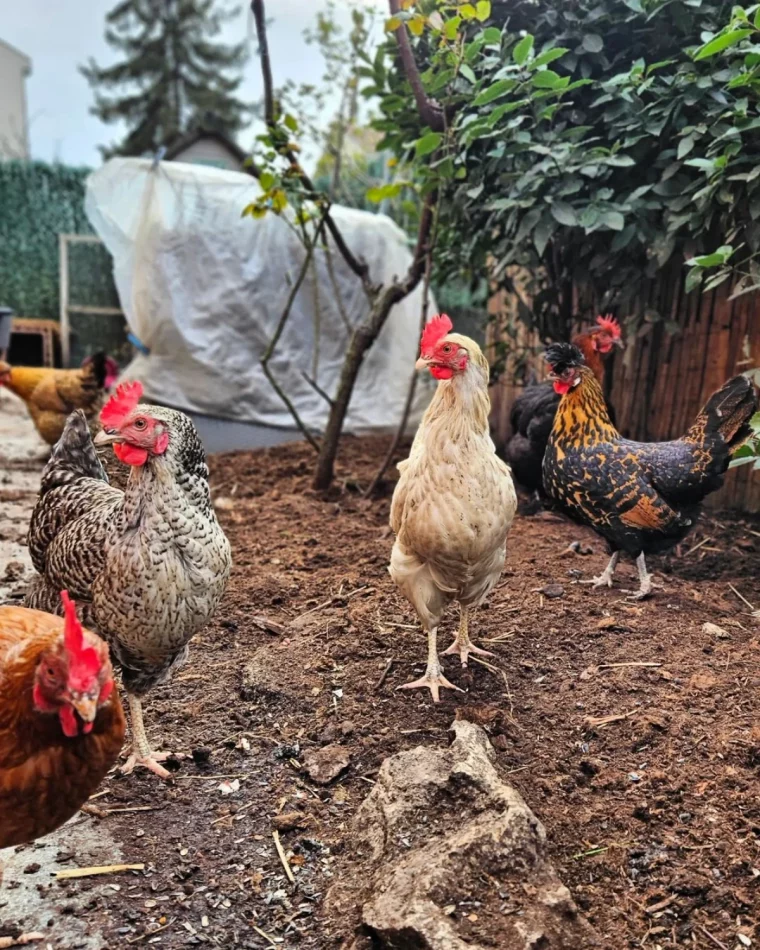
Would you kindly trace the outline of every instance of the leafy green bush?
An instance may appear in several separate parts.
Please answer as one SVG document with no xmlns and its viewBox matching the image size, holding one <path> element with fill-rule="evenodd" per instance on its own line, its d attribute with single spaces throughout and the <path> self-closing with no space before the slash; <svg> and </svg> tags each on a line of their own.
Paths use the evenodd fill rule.
<svg viewBox="0 0 760 950">
<path fill-rule="evenodd" d="M 430 186 L 440 188 L 438 259 L 444 272 L 478 276 L 491 264 L 494 276 L 505 281 L 509 265 L 524 265 L 537 277 L 524 317 L 549 336 L 566 335 L 573 315 L 575 286 L 590 287 L 599 306 L 608 308 L 631 297 L 668 262 L 698 256 L 735 241 L 760 249 L 760 119 L 755 91 L 760 46 L 754 47 L 756 8 L 745 11 L 714 0 L 584 0 L 558 4 L 552 0 L 529 0 L 479 5 L 425 0 L 403 3 L 398 19 L 408 23 L 425 93 L 439 99 L 446 116 L 445 131 L 421 127 L 411 87 L 392 66 L 398 53 L 391 42 L 368 67 L 369 95 L 380 95 L 382 143 L 399 157 L 399 168 L 426 155 Z"/>
</svg>

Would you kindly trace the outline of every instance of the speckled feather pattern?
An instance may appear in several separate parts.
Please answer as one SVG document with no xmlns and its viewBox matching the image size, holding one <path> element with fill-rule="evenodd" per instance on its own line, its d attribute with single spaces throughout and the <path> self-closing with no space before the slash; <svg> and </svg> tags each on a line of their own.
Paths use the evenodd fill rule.
<svg viewBox="0 0 760 950">
<path fill-rule="evenodd" d="M 475 342 L 452 332 L 447 339 L 466 347 L 471 355 L 466 372 L 440 383 L 419 427 L 408 458 L 399 464 L 400 477 L 392 501 L 390 522 L 396 537 L 389 569 L 393 579 L 414 606 L 426 630 L 437 626 L 447 605 L 455 599 L 465 606 L 476 606 L 487 596 L 502 572 L 506 551 L 506 538 L 516 510 L 516 497 L 509 468 L 497 456 L 489 432 L 488 364 Z"/>
<path fill-rule="evenodd" d="M 663 443 L 639 443 L 623 439 L 611 423 L 599 383 L 588 369 L 581 368 L 581 383 L 561 399 L 543 463 L 544 488 L 551 499 L 576 521 L 593 526 L 609 543 L 610 548 L 635 556 L 668 550 L 688 533 L 698 517 L 701 500 L 721 486 L 731 453 L 749 434 L 747 423 L 758 404 L 750 383 L 743 376 L 732 379 L 709 400 L 684 438 Z"/>
<path fill-rule="evenodd" d="M 82 415 L 72 415 L 43 475 L 41 495 L 32 518 L 28 542 L 35 566 L 43 577 L 33 585 L 27 599 L 28 605 L 50 610 L 60 589 L 65 588 L 86 607 L 85 619 L 109 642 L 114 657 L 122 668 L 125 687 L 138 696 L 167 679 L 171 671 L 186 659 L 188 641 L 208 623 L 224 593 L 231 567 L 230 547 L 211 506 L 205 454 L 191 419 L 176 411 L 151 405 L 149 413 L 166 424 L 170 437 L 167 453 L 131 470 L 125 492 L 108 485 Z"/>
</svg>

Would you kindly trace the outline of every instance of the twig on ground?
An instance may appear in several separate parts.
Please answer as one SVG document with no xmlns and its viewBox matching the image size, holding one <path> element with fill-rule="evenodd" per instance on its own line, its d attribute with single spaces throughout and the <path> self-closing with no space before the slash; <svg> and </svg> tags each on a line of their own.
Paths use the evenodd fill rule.
<svg viewBox="0 0 760 950">
<path fill-rule="evenodd" d="M 211 822 L 211 827 L 228 819 L 234 820 L 241 815 L 256 803 L 254 799 L 248 803 L 242 806 L 233 814 L 225 815 Z"/>
<path fill-rule="evenodd" d="M 280 842 L 279 833 L 276 829 L 273 833 L 273 837 L 276 849 L 289 881 L 293 884 L 295 884 L 295 878 L 292 871 L 283 848 Z"/>
<path fill-rule="evenodd" d="M 628 712 L 601 717 L 585 717 L 586 724 L 593 727 L 601 726 L 624 720 L 636 714 L 637 710 L 632 710 Z"/>
<path fill-rule="evenodd" d="M 394 664 L 395 663 L 392 657 L 387 660 L 385 667 L 374 687 L 374 691 L 378 691 L 382 687 L 386 680 Z"/>
<path fill-rule="evenodd" d="M 272 937 L 264 931 L 257 926 L 251 923 L 251 928 L 263 938 L 268 941 L 271 947 L 277 948 L 278 946 Z"/>
<path fill-rule="evenodd" d="M 709 537 L 707 537 L 695 545 L 688 551 L 683 555 L 683 559 L 684 558 L 688 557 L 710 541 L 713 539 Z"/>
<path fill-rule="evenodd" d="M 83 878 L 127 871 L 141 871 L 145 869 L 145 863 L 138 864 L 117 864 L 101 866 L 95 866 L 63 870 L 54 873 L 55 880 L 61 880 Z"/>
<path fill-rule="evenodd" d="M 608 669 L 615 669 L 631 667 L 639 667 L 652 668 L 661 667 L 663 664 L 659 662 L 650 662 L 630 661 L 627 662 L 600 664 L 598 668 L 599 670 Z"/>
<path fill-rule="evenodd" d="M 709 931 L 699 923 L 695 923 L 695 927 L 701 931 L 714 945 L 720 948 L 720 950 L 728 950 L 728 947 L 724 943 L 719 940 Z"/>
<path fill-rule="evenodd" d="M 17 937 L 0 937 L 0 950 L 5 950 L 12 947 L 26 945 L 46 939 L 45 934 L 38 932 L 31 932 L 22 934 Z"/>
<path fill-rule="evenodd" d="M 678 894 L 671 894 L 670 896 L 653 905 L 648 906 L 644 908 L 645 913 L 649 915 L 653 915 L 665 909 L 673 903 L 678 898 Z"/>
<path fill-rule="evenodd" d="M 730 582 L 729 581 L 728 586 L 735 595 L 739 598 L 748 606 L 750 610 L 754 612 L 755 608 Z"/>
<path fill-rule="evenodd" d="M 299 620 L 306 616 L 331 606 L 335 601 L 342 600 L 347 600 L 361 592 L 371 592 L 376 589 L 366 585 L 344 594 L 340 594 L 334 595 L 320 604 L 306 611 L 297 618 Z"/>
<path fill-rule="evenodd" d="M 145 939 L 150 938 L 162 931 L 170 927 L 174 922 L 176 918 L 172 918 L 165 924 L 153 930 L 144 933 L 136 937 L 127 940 L 127 944 L 135 944 Z"/>
</svg>

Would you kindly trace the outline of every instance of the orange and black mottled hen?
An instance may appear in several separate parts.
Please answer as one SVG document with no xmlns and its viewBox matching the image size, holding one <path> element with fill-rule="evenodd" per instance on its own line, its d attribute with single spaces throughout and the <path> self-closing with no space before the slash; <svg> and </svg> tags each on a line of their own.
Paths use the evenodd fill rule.
<svg viewBox="0 0 760 950">
<path fill-rule="evenodd" d="M 125 717 L 116 692 L 106 644 L 93 633 L 80 627 L 73 605 L 64 594 L 66 620 L 43 612 L 14 606 L 0 607 L 0 849 L 21 844 L 49 833 L 70 819 L 93 793 L 117 759 L 124 739 Z"/>
<path fill-rule="evenodd" d="M 512 435 L 504 446 L 504 457 L 509 465 L 516 480 L 526 491 L 542 493 L 542 465 L 544 455 L 560 399 L 559 395 L 555 392 L 551 381 L 543 381 L 529 386 L 514 401 L 510 415 Z M 616 347 L 623 347 L 621 328 L 617 320 L 610 316 L 598 316 L 595 325 L 575 337 L 572 342 L 582 351 L 586 363 L 602 384 L 604 379 L 604 362 Z M 614 423 L 614 412 L 610 406 L 611 417 Z"/>
<path fill-rule="evenodd" d="M 593 584 L 610 586 L 620 552 L 636 557 L 641 583 L 637 598 L 649 596 L 652 581 L 646 571 L 645 554 L 667 551 L 687 534 L 697 520 L 702 500 L 721 486 L 732 452 L 750 436 L 749 420 L 757 408 L 757 397 L 749 380 L 741 375 L 732 379 L 710 398 L 685 436 L 680 439 L 661 443 L 639 443 L 624 439 L 613 426 L 598 380 L 585 364 L 582 353 L 571 344 L 553 344 L 546 352 L 555 388 L 561 397 L 543 463 L 544 488 L 548 496 L 571 518 L 592 527 L 607 540 L 613 555 L 606 569 Z"/>
</svg>

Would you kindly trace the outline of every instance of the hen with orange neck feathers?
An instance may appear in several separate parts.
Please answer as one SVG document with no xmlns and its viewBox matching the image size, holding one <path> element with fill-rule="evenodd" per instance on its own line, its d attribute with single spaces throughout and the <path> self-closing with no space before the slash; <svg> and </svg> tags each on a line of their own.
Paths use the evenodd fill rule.
<svg viewBox="0 0 760 950">
<path fill-rule="evenodd" d="M 70 818 L 85 804 L 117 759 L 123 743 L 125 727 L 124 714 L 115 689 L 107 645 L 91 631 L 83 629 L 77 617 L 74 605 L 64 590 L 61 595 L 66 620 L 39 611 L 9 606 L 0 608 L 0 848 L 14 846 L 50 833 Z"/>
<path fill-rule="evenodd" d="M 27 597 L 27 605 L 56 612 L 57 590 L 65 587 L 85 605 L 88 621 L 110 644 L 128 694 L 134 749 L 125 769 L 142 764 L 165 778 L 169 773 L 157 763 L 162 756 L 152 752 L 143 727 L 141 699 L 152 687 L 165 681 L 187 657 L 189 640 L 209 622 L 224 593 L 231 567 L 230 547 L 211 506 L 205 453 L 192 421 L 180 411 L 139 403 L 143 388 L 137 382 L 122 384 L 100 412 L 104 428 L 92 442 L 83 414 L 73 413 L 42 475 L 40 496 L 33 513 L 29 534 L 29 550 L 38 575 Z M 116 455 L 130 470 L 125 492 L 110 486 L 95 450 L 95 445 L 111 445 Z"/>
<path fill-rule="evenodd" d="M 456 689 L 444 676 L 437 651 L 437 630 L 447 606 L 456 599 L 460 606 L 460 625 L 456 639 L 446 653 L 458 654 L 464 667 L 470 654 L 489 654 L 473 645 L 468 630 L 470 611 L 483 601 L 500 577 L 505 560 L 507 535 L 516 511 L 516 497 L 509 469 L 496 455 L 489 431 L 488 364 L 475 340 L 452 332 L 452 323 L 445 314 L 432 319 L 424 330 L 417 369 L 427 369 L 439 381 L 436 393 L 421 422 L 408 458 L 399 464 L 400 477 L 393 496 L 390 523 L 396 537 L 389 568 L 393 580 L 414 607 L 429 640 L 426 675 L 402 688 L 428 687 L 437 703 L 441 687 Z"/>
<path fill-rule="evenodd" d="M 697 520 L 703 498 L 720 487 L 732 453 L 752 434 L 748 422 L 757 408 L 757 397 L 751 384 L 745 376 L 734 377 L 709 399 L 685 437 L 668 442 L 642 443 L 624 439 L 611 422 L 600 385 L 578 349 L 570 344 L 553 344 L 546 352 L 554 388 L 561 397 L 543 463 L 544 489 L 551 499 L 574 520 L 593 527 L 608 543 L 612 555 L 606 570 L 592 582 L 597 586 L 612 586 L 612 577 L 621 551 L 636 559 L 640 581 L 637 599 L 648 597 L 653 586 L 646 568 L 645 554 L 668 551 L 689 532 Z"/>
</svg>

